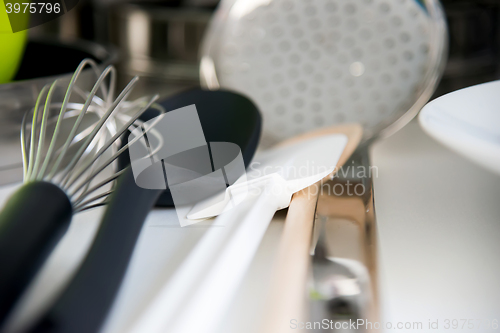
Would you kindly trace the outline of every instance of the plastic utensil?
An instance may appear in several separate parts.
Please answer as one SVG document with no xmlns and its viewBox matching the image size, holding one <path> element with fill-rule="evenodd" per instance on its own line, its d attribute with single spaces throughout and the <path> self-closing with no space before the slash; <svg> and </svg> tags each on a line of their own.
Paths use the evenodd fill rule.
<svg viewBox="0 0 500 333">
<path fill-rule="evenodd" d="M 139 188 L 135 183 L 131 170 L 124 172 L 111 198 L 92 245 L 78 272 L 56 301 L 30 331 L 35 332 L 62 332 L 83 333 L 98 332 L 113 302 L 126 270 L 137 239 L 147 215 L 164 191 Z M 172 107 L 196 104 L 199 116 L 207 142 L 222 141 L 236 143 L 241 149 L 244 161 L 247 167 L 255 152 L 260 135 L 260 113 L 252 102 L 245 97 L 235 93 L 226 91 L 215 92 L 194 89 L 180 94 L 159 103 L 164 108 L 170 111 Z"/>
<path fill-rule="evenodd" d="M 439 142 L 474 162 L 500 175 L 500 114 L 497 109 L 500 99 L 498 92 L 500 88 L 500 81 L 494 81 L 459 90 L 440 97 L 427 104 L 422 110 L 419 116 L 419 122 L 424 131 Z"/>
<path fill-rule="evenodd" d="M 250 164 L 260 139 L 262 119 L 259 112 L 255 105 L 248 99 L 244 96 L 226 91 L 209 91 L 196 88 L 179 93 L 161 102 L 160 105 L 166 110 L 175 110 L 192 104 L 196 105 L 199 117 L 207 142 L 230 142 L 237 143 L 241 150 L 245 166 L 248 167 Z M 161 207 L 173 207 L 174 203 L 169 188 L 159 196 L 156 206 Z M 155 110 L 150 110 L 143 114 L 140 119 L 145 122 L 159 115 Z M 130 159 L 127 153 L 120 157 L 120 166 L 123 167 L 130 163 Z"/>
<path fill-rule="evenodd" d="M 225 225 L 225 228 L 212 228 L 197 245 L 170 281 L 165 286 L 131 331 L 136 332 L 162 332 L 166 330 L 173 332 L 209 331 L 214 328 L 224 313 L 249 265 L 264 233 L 276 210 L 286 207 L 290 204 L 291 196 L 330 175 L 338 166 L 339 159 L 350 154 L 361 138 L 361 129 L 358 125 L 346 126 L 341 130 L 334 128 L 327 128 L 292 139 L 256 158 L 251 171 L 246 175 L 249 179 L 247 189 L 244 183 L 228 188 L 227 192 L 236 201 L 235 197 L 246 192 L 248 196 L 238 206 L 221 214 L 213 223 Z M 193 208 L 191 217 L 218 213 L 221 207 L 212 205 L 207 201 Z M 192 320 L 192 315 L 196 315 L 197 321 Z M 310 162 L 315 162 L 312 169 Z"/>
</svg>

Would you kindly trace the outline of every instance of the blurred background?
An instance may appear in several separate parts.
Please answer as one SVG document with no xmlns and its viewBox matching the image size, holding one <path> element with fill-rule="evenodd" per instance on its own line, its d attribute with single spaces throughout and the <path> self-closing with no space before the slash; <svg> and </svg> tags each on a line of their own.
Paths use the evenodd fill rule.
<svg viewBox="0 0 500 333">
<path fill-rule="evenodd" d="M 22 114 L 35 104 L 37 93 L 46 84 L 52 81 L 55 76 L 68 80 L 80 61 L 85 57 L 93 58 L 103 65 L 113 64 L 117 66 L 119 78 L 118 88 L 122 89 L 134 75 L 142 77 L 132 94 L 131 98 L 158 93 L 163 97 L 199 84 L 198 60 L 200 44 L 212 14 L 218 4 L 218 0 L 173 0 L 151 1 L 97 0 L 80 0 L 73 9 L 55 19 L 27 30 L 29 41 L 18 71 L 12 83 L 0 85 L 0 107 L 4 110 L 0 116 L 0 138 L 4 144 L 0 148 L 0 185 L 21 180 L 21 162 L 18 152 L 20 148 L 18 136 Z M 500 0 L 443 0 L 449 31 L 449 56 L 444 75 L 433 97 L 472 85 L 500 78 L 499 52 L 500 46 Z M 40 54 L 50 55 L 40 61 Z"/>
<path fill-rule="evenodd" d="M 197 66 L 198 48 L 209 19 L 218 2 L 217 0 L 169 0 L 157 1 L 81 0 L 75 9 L 57 19 L 30 30 L 29 34 L 34 37 L 52 36 L 66 42 L 80 40 L 96 42 L 104 46 L 113 46 L 118 53 L 117 63 L 122 82 L 127 82 L 134 74 L 143 77 L 140 89 L 133 91 L 138 94 L 153 88 L 163 94 L 168 94 L 180 89 L 199 84 Z M 442 0 L 449 26 L 449 58 L 443 78 L 434 97 L 438 96 L 457 89 L 500 78 L 499 54 L 500 50 L 500 2 L 496 0 Z"/>
</svg>

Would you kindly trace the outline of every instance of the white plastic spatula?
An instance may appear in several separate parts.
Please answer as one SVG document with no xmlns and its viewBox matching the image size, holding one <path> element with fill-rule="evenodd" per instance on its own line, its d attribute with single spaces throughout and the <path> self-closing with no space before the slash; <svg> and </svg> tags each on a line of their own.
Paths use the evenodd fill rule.
<svg viewBox="0 0 500 333">
<path fill-rule="evenodd" d="M 250 168 L 247 197 L 240 205 L 223 213 L 215 220 L 215 224 L 225 224 L 224 228 L 211 228 L 184 262 L 167 285 L 162 289 L 134 327 L 132 332 L 211 332 L 216 329 L 220 320 L 225 313 L 246 271 L 275 212 L 280 208 L 287 207 L 293 194 L 314 184 L 331 175 L 338 167 L 338 162 L 350 155 L 361 139 L 361 128 L 357 125 L 328 128 L 289 140 L 262 155 Z M 196 217 L 206 217 L 223 210 L 220 206 L 201 205 L 191 213 Z"/>
<path fill-rule="evenodd" d="M 261 153 L 251 165 L 246 176 L 247 182 L 231 186 L 227 189 L 223 200 L 214 205 L 211 199 L 201 202 L 192 208 L 187 217 L 191 219 L 202 219 L 219 215 L 226 209 L 231 208 L 230 201 L 239 196 L 255 195 L 255 192 L 272 192 L 268 199 L 278 202 L 277 210 L 287 207 L 293 194 L 317 182 L 332 173 L 347 141 L 345 135 L 334 134 L 306 140 L 292 145 L 280 146 Z"/>
</svg>

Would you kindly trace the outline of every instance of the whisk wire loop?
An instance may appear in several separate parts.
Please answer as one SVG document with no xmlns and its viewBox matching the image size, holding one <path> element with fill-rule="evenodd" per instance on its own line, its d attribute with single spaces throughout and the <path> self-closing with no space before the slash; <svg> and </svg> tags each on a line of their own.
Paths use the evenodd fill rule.
<svg viewBox="0 0 500 333">
<path fill-rule="evenodd" d="M 42 151 L 45 141 L 47 122 L 50 106 L 55 89 L 58 83 L 58 80 L 55 80 L 52 84 L 49 90 L 45 104 L 43 113 L 40 132 L 37 151 L 34 167 L 31 176 L 31 180 L 37 179 L 39 180 L 43 177 L 41 172 L 37 175 L 40 163 L 42 159 Z"/>
<path fill-rule="evenodd" d="M 94 192 L 113 181 L 117 178 L 127 170 L 127 168 L 124 168 L 111 176 L 107 178 L 95 185 L 91 187 L 86 189 L 79 195 L 77 199 L 73 200 L 74 204 L 76 205 L 82 202 L 89 195 Z"/>
<path fill-rule="evenodd" d="M 112 83 L 115 79 L 116 75 L 116 71 L 113 66 L 108 66 L 101 75 L 98 79 L 91 91 L 89 96 L 86 101 L 64 145 L 62 150 L 57 159 L 53 167 L 50 175 L 53 175 L 59 166 L 67 152 L 68 149 L 75 136 L 76 132 L 77 131 L 86 112 L 91 103 L 99 88 L 103 83 L 106 77 L 111 73 L 112 78 L 111 79 Z"/>
<path fill-rule="evenodd" d="M 26 140 L 26 130 L 28 113 L 29 112 L 25 113 L 22 120 L 20 138 L 21 142 L 21 146 L 23 163 L 23 181 L 26 181 L 26 177 L 28 168 L 28 156 Z"/>
<path fill-rule="evenodd" d="M 48 84 L 42 88 L 42 89 L 38 97 L 34 108 L 32 122 L 30 139 L 29 152 L 29 160 L 27 173 L 25 178 L 29 180 L 34 166 L 35 149 L 37 128 L 36 124 L 38 123 L 38 109 L 39 111 L 41 101 L 48 89 Z"/>
<path fill-rule="evenodd" d="M 57 117 L 56 125 L 45 159 L 40 172 L 40 177 L 43 178 L 48 166 L 49 162 L 52 156 L 60 130 L 62 121 L 64 118 L 71 95 L 75 87 L 75 83 L 80 75 L 85 66 L 89 65 L 93 70 L 98 78 L 99 72 L 96 62 L 91 59 L 84 59 L 79 65 L 76 70 L 71 79 L 65 94 L 58 118 Z M 105 88 L 103 88 L 103 94 L 106 95 L 107 93 Z M 51 176 L 48 178 L 52 178 L 52 174 Z"/>
</svg>

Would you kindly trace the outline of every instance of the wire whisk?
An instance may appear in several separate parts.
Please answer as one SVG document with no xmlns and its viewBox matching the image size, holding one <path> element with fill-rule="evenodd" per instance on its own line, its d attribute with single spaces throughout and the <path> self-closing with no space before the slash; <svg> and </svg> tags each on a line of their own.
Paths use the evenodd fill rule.
<svg viewBox="0 0 500 333">
<path fill-rule="evenodd" d="M 133 101 L 126 100 L 137 82 L 139 77 L 134 77 L 117 97 L 112 99 L 116 88 L 116 69 L 112 66 L 107 66 L 101 74 L 97 65 L 92 59 L 85 59 L 80 63 L 68 85 L 62 103 L 53 103 L 54 93 L 60 84 L 58 80 L 44 87 L 38 97 L 30 118 L 32 123 L 28 123 L 28 113 L 24 116 L 21 129 L 21 143 L 23 159 L 23 182 L 44 181 L 54 183 L 66 192 L 72 203 L 75 213 L 104 205 L 108 197 L 113 191 L 113 183 L 124 171 L 111 170 L 107 177 L 100 176 L 106 170 L 113 169 L 113 162 L 133 143 L 140 137 L 122 146 L 120 138 L 129 130 L 145 124 L 138 118 L 146 109 L 153 108 L 163 113 L 163 108 L 155 103 L 159 96 L 143 97 Z M 89 65 L 98 78 L 92 89 L 88 92 L 82 90 L 76 83 L 82 72 Z M 71 118 L 75 120 L 68 135 L 62 136 L 63 121 Z M 99 120 L 91 125 L 83 126 L 83 119 L 93 113 Z M 78 103 L 70 100 L 73 94 L 83 99 L 84 103 Z M 53 133 L 48 133 L 48 124 L 55 125 Z M 49 119 L 54 110 L 59 110 L 58 116 Z M 154 126 L 144 130 L 142 136 Z M 99 177 L 100 181 L 93 185 Z M 155 130 L 150 131 L 155 136 Z M 46 148 L 46 142 L 50 142 Z"/>
</svg>

